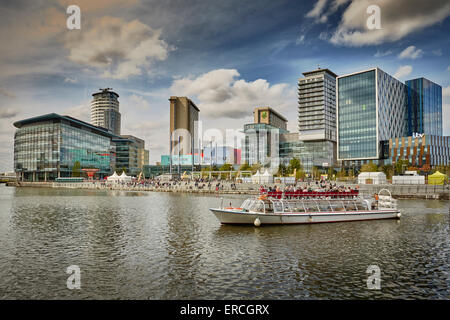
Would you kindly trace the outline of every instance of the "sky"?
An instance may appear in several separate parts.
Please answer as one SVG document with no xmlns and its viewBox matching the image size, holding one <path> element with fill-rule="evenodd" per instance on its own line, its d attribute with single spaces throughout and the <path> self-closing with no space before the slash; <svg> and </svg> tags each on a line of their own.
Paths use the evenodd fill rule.
<svg viewBox="0 0 450 320">
<path fill-rule="evenodd" d="M 450 135 L 450 3 L 446 0 L 323 0 L 309 1 L 259 0 L 255 1 L 179 0 L 2 0 L 0 8 L 0 172 L 13 170 L 14 121 L 53 112 L 90 122 L 91 95 L 100 88 L 111 87 L 118 93 L 122 118 L 122 134 L 132 134 L 145 140 L 152 164 L 169 151 L 169 96 L 189 96 L 199 107 L 204 130 L 213 128 L 242 130 L 244 124 L 252 122 L 252 110 L 259 106 L 270 106 L 288 118 L 288 130 L 297 131 L 297 82 L 304 72 L 321 67 L 342 75 L 377 66 L 402 81 L 419 77 L 424 77 L 442 86 L 444 135 Z M 66 22 L 70 15 L 66 11 L 69 5 L 78 5 L 81 13 L 81 29 L 69 29 Z M 379 29 L 373 28 L 375 12 L 367 9 L 372 5 L 379 6 Z"/>
</svg>

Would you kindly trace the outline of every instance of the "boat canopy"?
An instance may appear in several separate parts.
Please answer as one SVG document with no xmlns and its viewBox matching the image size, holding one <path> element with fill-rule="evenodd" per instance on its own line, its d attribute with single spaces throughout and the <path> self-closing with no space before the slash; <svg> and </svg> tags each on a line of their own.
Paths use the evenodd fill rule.
<svg viewBox="0 0 450 320">
<path fill-rule="evenodd" d="M 246 199 L 242 205 L 242 210 L 249 212 L 272 213 L 313 213 L 324 212 L 328 213 L 333 212 L 356 211 L 366 211 L 371 210 L 371 202 L 368 200 L 360 198 L 354 199 L 328 199 L 330 200 L 322 199 L 276 199 L 272 198 L 262 199 L 258 198 L 256 199 Z"/>
</svg>

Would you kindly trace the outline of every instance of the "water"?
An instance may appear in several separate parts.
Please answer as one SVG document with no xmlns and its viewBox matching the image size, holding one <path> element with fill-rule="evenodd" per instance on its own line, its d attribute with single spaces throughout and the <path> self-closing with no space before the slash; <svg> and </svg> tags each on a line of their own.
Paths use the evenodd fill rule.
<svg viewBox="0 0 450 320">
<path fill-rule="evenodd" d="M 220 205 L 219 198 L 211 196 L 165 193 L 29 188 L 8 188 L 0 185 L 0 299 L 7 299 L 242 299 L 414 299 L 450 299 L 450 266 L 449 201 L 423 200 L 411 200 L 399 201 L 399 206 L 404 209 L 402 219 L 328 224 L 254 227 L 221 225 L 207 208 Z M 67 278 L 66 267 L 77 264 L 81 270 L 81 290 L 69 290 L 66 285 Z M 370 265 L 378 265 L 381 270 L 381 290 L 368 290 L 366 269 Z M 224 196 L 224 204 L 239 205 L 244 197 L 238 196 Z"/>
</svg>

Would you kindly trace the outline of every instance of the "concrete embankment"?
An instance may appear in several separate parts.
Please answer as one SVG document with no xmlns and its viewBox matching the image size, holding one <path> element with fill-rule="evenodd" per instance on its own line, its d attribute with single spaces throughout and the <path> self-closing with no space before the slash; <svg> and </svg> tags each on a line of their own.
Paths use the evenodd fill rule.
<svg viewBox="0 0 450 320">
<path fill-rule="evenodd" d="M 145 186 L 140 185 L 134 186 L 130 186 L 118 184 L 111 184 L 107 185 L 100 183 L 87 182 L 77 183 L 36 182 L 19 182 L 17 183 L 10 183 L 7 185 L 23 187 L 38 187 L 61 188 L 91 189 L 106 190 L 141 191 L 170 192 L 198 193 L 201 194 L 238 194 L 255 195 L 259 193 L 259 185 L 248 183 L 241 183 L 233 184 L 230 182 L 220 182 L 221 188 L 216 192 L 216 182 L 211 183 L 210 188 L 206 185 L 202 188 L 195 187 L 195 183 L 188 183 L 182 182 L 175 185 L 163 187 Z M 426 185 L 395 185 L 390 184 L 386 185 L 359 185 L 359 189 L 362 195 L 372 195 L 384 188 L 389 190 L 395 198 L 402 199 L 437 199 L 450 200 L 450 188 L 448 185 L 444 186 Z M 355 184 L 348 184 L 338 183 L 338 185 L 354 188 L 358 186 Z M 278 188 L 283 189 L 284 185 L 277 184 Z M 307 183 L 298 183 L 302 186 L 307 186 Z M 266 185 L 266 187 L 270 186 L 275 187 L 275 184 Z M 311 185 L 315 186 L 315 182 Z"/>
</svg>

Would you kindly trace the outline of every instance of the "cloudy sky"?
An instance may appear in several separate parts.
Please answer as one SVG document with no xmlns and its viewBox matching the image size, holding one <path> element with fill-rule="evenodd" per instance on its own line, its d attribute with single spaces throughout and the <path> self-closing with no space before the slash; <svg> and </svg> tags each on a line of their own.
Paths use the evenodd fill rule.
<svg viewBox="0 0 450 320">
<path fill-rule="evenodd" d="M 159 160 L 160 155 L 168 152 L 169 95 L 188 95 L 200 108 L 204 128 L 239 129 L 252 120 L 252 109 L 257 106 L 272 106 L 289 119 L 289 129 L 295 132 L 297 111 L 296 83 L 302 73 L 319 67 L 328 68 L 340 75 L 376 66 L 403 81 L 423 76 L 441 85 L 443 89 L 444 134 L 450 135 L 450 3 L 446 0 L 323 0 L 309 1 L 259 0 L 255 1 L 177 0 L 2 0 L 0 6 L 0 171 L 12 170 L 14 121 L 51 112 L 70 115 L 89 122 L 91 94 L 102 87 L 112 87 L 119 95 L 123 134 L 132 134 L 145 139 L 152 163 Z M 81 8 L 81 30 L 70 30 L 66 27 L 67 7 L 74 4 Z M 371 30 L 367 28 L 368 8 L 373 3 L 381 8 L 381 29 Z"/>
</svg>

